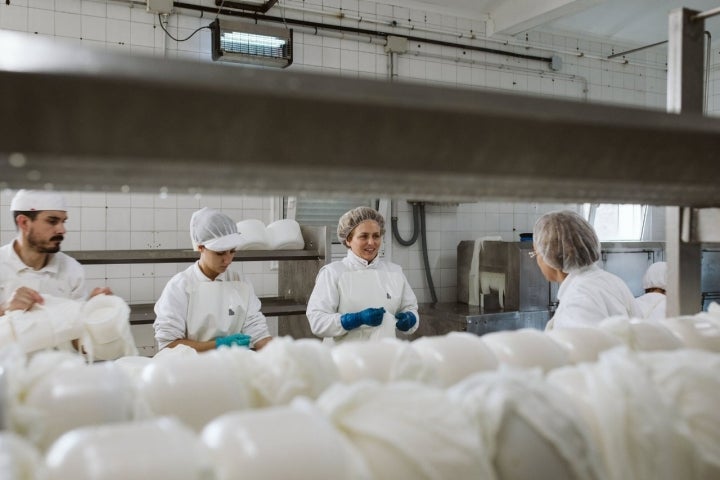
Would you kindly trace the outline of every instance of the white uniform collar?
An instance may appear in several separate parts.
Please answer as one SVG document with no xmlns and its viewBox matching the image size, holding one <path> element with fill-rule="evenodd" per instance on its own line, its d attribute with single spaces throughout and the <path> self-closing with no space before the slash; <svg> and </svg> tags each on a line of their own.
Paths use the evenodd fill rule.
<svg viewBox="0 0 720 480">
<path fill-rule="evenodd" d="M 201 281 L 208 282 L 217 281 L 221 282 L 226 280 L 227 276 L 228 270 L 220 274 L 213 280 L 207 277 L 202 271 L 199 266 L 199 260 L 195 262 L 193 270 L 193 274 L 197 281 Z"/>
<path fill-rule="evenodd" d="M 49 254 L 48 260 L 46 265 L 40 269 L 36 270 L 25 264 L 14 249 L 15 240 L 9 244 L 9 260 L 12 267 L 17 274 L 24 271 L 29 271 L 46 272 L 55 274 L 58 273 L 59 267 L 59 261 L 55 258 L 57 254 Z"/>
<path fill-rule="evenodd" d="M 380 258 L 379 254 L 370 262 L 358 256 L 349 248 L 346 258 L 350 265 L 358 267 L 367 268 L 375 268 L 379 262 Z"/>
<path fill-rule="evenodd" d="M 592 265 L 573 270 L 572 270 L 560 285 L 557 296 L 559 302 L 560 301 L 564 293 L 574 281 L 577 277 L 585 273 L 595 270 L 599 270 L 601 268 L 596 264 L 592 264 Z"/>
</svg>

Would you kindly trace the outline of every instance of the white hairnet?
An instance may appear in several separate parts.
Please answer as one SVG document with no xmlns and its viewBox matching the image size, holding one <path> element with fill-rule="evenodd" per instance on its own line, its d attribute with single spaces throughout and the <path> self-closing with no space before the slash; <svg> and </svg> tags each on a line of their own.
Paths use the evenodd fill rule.
<svg viewBox="0 0 720 480">
<path fill-rule="evenodd" d="M 337 234 L 338 238 L 343 245 L 348 246 L 346 241 L 351 234 L 355 227 L 364 221 L 371 220 L 377 222 L 381 231 L 381 236 L 385 233 L 383 216 L 378 212 L 372 208 L 361 206 L 363 207 L 357 207 L 347 212 L 341 216 L 338 223 Z"/>
<path fill-rule="evenodd" d="M 228 216 L 216 210 L 206 207 L 193 213 L 190 222 L 190 233 L 193 249 L 197 251 L 201 245 L 212 251 L 219 252 L 223 252 L 237 248 L 242 243 L 242 236 L 238 233 L 235 221 Z"/>
<path fill-rule="evenodd" d="M 21 189 L 16 193 L 11 202 L 10 210 L 19 212 L 52 210 L 57 211 L 67 211 L 67 209 L 64 197 L 59 193 L 51 191 L 37 190 L 29 190 Z"/>
<path fill-rule="evenodd" d="M 643 278 L 642 283 L 643 289 L 658 288 L 663 289 L 667 288 L 667 262 L 656 262 L 648 268 Z"/>
<path fill-rule="evenodd" d="M 570 211 L 557 211 L 545 214 L 536 221 L 533 231 L 533 239 L 535 251 L 543 257 L 543 261 L 551 267 L 567 272 L 591 265 L 600 259 L 600 243 L 596 233 L 591 225 L 577 213 Z"/>
</svg>

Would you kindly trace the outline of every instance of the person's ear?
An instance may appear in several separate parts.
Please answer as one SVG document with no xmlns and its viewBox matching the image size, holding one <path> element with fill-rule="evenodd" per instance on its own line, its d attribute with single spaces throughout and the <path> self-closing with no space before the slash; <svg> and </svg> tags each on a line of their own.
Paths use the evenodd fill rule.
<svg viewBox="0 0 720 480">
<path fill-rule="evenodd" d="M 29 226 L 32 222 L 31 218 L 25 215 L 20 214 L 16 218 L 16 224 L 19 230 L 25 232 Z"/>
</svg>

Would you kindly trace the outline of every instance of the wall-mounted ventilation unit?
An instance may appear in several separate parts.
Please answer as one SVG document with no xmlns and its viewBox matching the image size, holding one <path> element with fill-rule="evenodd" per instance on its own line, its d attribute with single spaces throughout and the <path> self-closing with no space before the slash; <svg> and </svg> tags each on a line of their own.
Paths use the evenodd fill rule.
<svg viewBox="0 0 720 480">
<path fill-rule="evenodd" d="M 250 23 L 226 21 L 217 19 L 211 23 L 212 39 L 212 59 L 216 61 L 225 61 L 271 67 L 285 68 L 292 63 L 293 37 L 292 29 L 281 27 L 275 27 Z"/>
</svg>

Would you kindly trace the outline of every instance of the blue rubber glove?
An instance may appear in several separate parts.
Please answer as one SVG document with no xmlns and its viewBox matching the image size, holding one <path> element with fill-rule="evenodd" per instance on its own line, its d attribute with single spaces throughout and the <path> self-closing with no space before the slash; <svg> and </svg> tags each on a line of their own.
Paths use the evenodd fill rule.
<svg viewBox="0 0 720 480">
<path fill-rule="evenodd" d="M 379 326 L 382 322 L 383 316 L 385 313 L 385 309 L 382 307 L 378 308 L 368 308 L 359 312 L 342 314 L 341 319 L 341 324 L 345 330 L 354 330 L 362 325 Z"/>
<path fill-rule="evenodd" d="M 405 332 L 412 328 L 416 324 L 417 320 L 416 316 L 411 312 L 401 312 L 395 315 L 395 317 L 397 320 L 396 324 L 396 328 L 401 331 Z"/>
<path fill-rule="evenodd" d="M 251 336 L 239 333 L 223 337 L 216 337 L 215 342 L 216 348 L 223 346 L 231 347 L 232 346 L 238 346 L 242 347 L 249 348 L 251 340 Z"/>
</svg>

